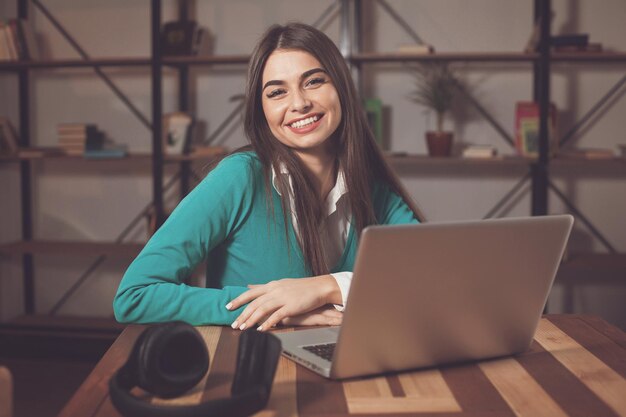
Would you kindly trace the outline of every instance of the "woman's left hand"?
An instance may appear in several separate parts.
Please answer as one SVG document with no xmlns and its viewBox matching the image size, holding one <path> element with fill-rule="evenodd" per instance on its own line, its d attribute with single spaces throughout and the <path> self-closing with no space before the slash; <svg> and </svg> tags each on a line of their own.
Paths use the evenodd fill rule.
<svg viewBox="0 0 626 417">
<path fill-rule="evenodd" d="M 341 297 L 340 291 L 334 278 L 329 275 L 316 276 L 316 277 L 292 279 L 288 278 L 274 281 L 261 285 L 249 285 L 250 289 L 236 298 L 227 305 L 227 309 L 234 310 L 245 304 L 249 303 L 240 315 L 231 326 L 243 330 L 259 323 L 259 330 L 267 330 L 286 318 L 303 314 L 316 309 L 337 299 L 337 293 Z"/>
</svg>

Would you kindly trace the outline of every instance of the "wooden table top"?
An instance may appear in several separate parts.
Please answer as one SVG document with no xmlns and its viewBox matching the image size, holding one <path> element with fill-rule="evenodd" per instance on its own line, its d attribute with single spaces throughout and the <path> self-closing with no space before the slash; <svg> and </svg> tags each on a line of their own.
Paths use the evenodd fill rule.
<svg viewBox="0 0 626 417">
<path fill-rule="evenodd" d="M 285 358 L 280 359 L 268 407 L 256 415 L 265 417 L 300 416 L 424 416 L 433 414 L 438 417 L 519 416 L 626 416 L 626 333 L 596 317 L 576 315 L 549 315 L 541 319 L 530 351 L 514 357 L 455 366 L 340 382 L 325 379 Z M 144 326 L 132 325 L 125 329 L 60 413 L 60 417 L 120 417 L 111 403 L 108 393 L 108 380 L 126 360 L 131 347 Z M 211 356 L 211 367 L 205 379 L 183 397 L 167 401 L 156 399 L 151 401 L 169 404 L 191 404 L 228 396 L 234 370 L 239 332 L 226 327 L 207 326 L 198 328 L 206 342 Z"/>
</svg>

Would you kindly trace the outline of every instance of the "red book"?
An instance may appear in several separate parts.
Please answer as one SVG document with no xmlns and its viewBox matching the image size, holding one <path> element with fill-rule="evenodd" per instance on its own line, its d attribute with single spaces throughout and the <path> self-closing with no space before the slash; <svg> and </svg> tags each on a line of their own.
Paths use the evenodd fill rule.
<svg viewBox="0 0 626 417">
<path fill-rule="evenodd" d="M 518 153 L 523 156 L 529 156 L 534 157 L 538 156 L 539 146 L 539 107 L 538 103 L 532 102 L 516 102 L 515 130 L 515 146 Z M 548 126 L 550 142 L 550 154 L 555 154 L 558 147 L 558 139 L 556 131 L 556 106 L 551 103 L 549 111 L 549 126 Z"/>
</svg>

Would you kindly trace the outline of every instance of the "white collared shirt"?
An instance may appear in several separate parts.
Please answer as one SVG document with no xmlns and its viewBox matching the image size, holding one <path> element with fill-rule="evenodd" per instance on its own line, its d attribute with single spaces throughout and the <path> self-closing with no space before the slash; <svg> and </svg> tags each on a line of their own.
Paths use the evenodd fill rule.
<svg viewBox="0 0 626 417">
<path fill-rule="evenodd" d="M 344 251 L 349 233 L 351 212 L 349 202 L 346 196 L 348 191 L 343 170 L 339 168 L 335 185 L 328 194 L 325 201 L 326 209 L 326 215 L 321 228 L 323 249 L 329 265 L 333 266 L 337 264 Z M 272 168 L 272 184 L 275 190 L 281 195 L 275 182 L 277 175 L 282 175 L 287 177 L 290 190 L 289 200 L 291 211 L 291 218 L 295 234 L 299 241 L 301 240 L 296 214 L 294 208 L 294 195 L 292 178 L 285 165 L 281 164 L 279 174 Z M 345 307 L 353 273 L 349 271 L 330 273 L 336 281 L 340 289 L 342 300 L 342 305 L 335 305 L 336 310 L 343 311 Z"/>
</svg>

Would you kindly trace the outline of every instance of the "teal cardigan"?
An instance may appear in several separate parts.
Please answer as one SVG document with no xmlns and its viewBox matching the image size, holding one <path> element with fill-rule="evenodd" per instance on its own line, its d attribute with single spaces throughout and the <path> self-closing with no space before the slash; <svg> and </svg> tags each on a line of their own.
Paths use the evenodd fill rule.
<svg viewBox="0 0 626 417">
<path fill-rule="evenodd" d="M 224 306 L 246 290 L 248 284 L 262 284 L 282 278 L 297 278 L 311 276 L 311 271 L 307 268 L 290 220 L 287 225 L 289 239 L 286 239 L 285 228 L 279 194 L 272 188 L 273 210 L 271 214 L 266 194 L 262 166 L 255 152 L 233 154 L 221 161 L 177 207 L 167 220 L 148 242 L 124 274 L 113 302 L 115 318 L 122 323 L 149 323 L 179 320 L 195 325 L 232 323 L 244 308 L 229 312 Z M 375 212 L 379 224 L 397 224 L 417 222 L 412 212 L 402 199 L 385 186 L 376 186 L 372 192 Z M 331 272 L 352 271 L 357 249 L 357 238 L 351 227 L 344 252 Z M 203 288 L 187 285 L 185 282 L 198 264 L 207 260 L 207 282 L 216 283 L 219 288 Z"/>
</svg>

